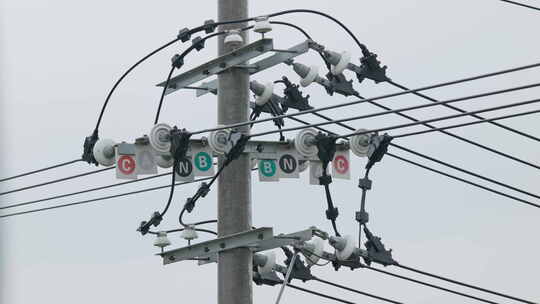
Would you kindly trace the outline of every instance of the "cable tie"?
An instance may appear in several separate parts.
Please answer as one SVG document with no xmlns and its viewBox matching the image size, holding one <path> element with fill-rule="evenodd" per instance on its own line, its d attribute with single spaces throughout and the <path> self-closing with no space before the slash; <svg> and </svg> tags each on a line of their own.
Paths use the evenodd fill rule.
<svg viewBox="0 0 540 304">
<path fill-rule="evenodd" d="M 217 27 L 215 24 L 215 21 L 211 19 L 205 21 L 203 27 L 205 31 L 206 34 L 210 34 L 210 33 L 214 32 Z"/>
<path fill-rule="evenodd" d="M 181 55 L 177 54 L 176 54 L 171 58 L 172 66 L 178 69 L 182 67 L 184 64 L 184 59 Z"/>
<path fill-rule="evenodd" d="M 210 187 L 206 182 L 202 182 L 199 187 L 197 191 L 197 193 L 199 196 L 204 198 L 210 191 Z"/>
<path fill-rule="evenodd" d="M 335 221 L 337 218 L 339 214 L 338 209 L 337 207 L 333 207 L 326 210 L 326 215 L 327 219 L 332 220 L 330 221 Z"/>
<path fill-rule="evenodd" d="M 205 46 L 205 41 L 206 40 L 202 39 L 199 35 L 192 40 L 192 44 L 197 51 L 198 51 L 202 50 Z"/>
<path fill-rule="evenodd" d="M 371 190 L 372 186 L 372 180 L 368 179 L 370 178 L 364 177 L 366 178 L 360 178 L 359 181 L 358 187 L 364 190 Z"/>
</svg>

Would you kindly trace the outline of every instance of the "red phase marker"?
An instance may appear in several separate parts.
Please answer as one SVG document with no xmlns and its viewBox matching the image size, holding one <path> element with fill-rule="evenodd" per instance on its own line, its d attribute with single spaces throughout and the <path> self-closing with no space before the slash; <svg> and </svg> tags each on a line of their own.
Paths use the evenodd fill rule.
<svg viewBox="0 0 540 304">
<path fill-rule="evenodd" d="M 131 174 L 135 171 L 136 165 L 133 156 L 129 155 L 123 155 L 118 159 L 117 164 L 118 168 L 122 174 L 126 175 L 130 175 Z"/>
<path fill-rule="evenodd" d="M 339 156 L 336 156 L 333 162 L 334 167 L 338 174 L 345 174 L 349 169 L 349 162 L 347 158 L 342 155 L 337 155 Z"/>
</svg>

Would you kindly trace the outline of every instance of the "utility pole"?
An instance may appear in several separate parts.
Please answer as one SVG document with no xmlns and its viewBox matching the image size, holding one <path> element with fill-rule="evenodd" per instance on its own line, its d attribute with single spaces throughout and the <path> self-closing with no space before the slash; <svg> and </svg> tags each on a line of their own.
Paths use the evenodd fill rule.
<svg viewBox="0 0 540 304">
<path fill-rule="evenodd" d="M 220 237 L 251 229 L 251 162 L 248 155 L 244 154 L 227 166 L 218 179 L 218 233 Z M 237 248 L 221 252 L 218 256 L 218 304 L 252 304 L 252 252 L 247 248 Z M 229 124 L 247 121 L 249 105 L 249 74 L 246 69 L 238 68 L 232 68 L 218 75 L 218 124 Z M 218 20 L 223 21 L 247 18 L 248 14 L 248 0 L 218 0 Z M 222 55 L 231 51 L 231 47 L 224 45 L 224 35 L 220 35 L 218 46 L 218 55 Z M 246 23 L 220 26 L 220 30 L 244 28 Z M 242 35 L 245 44 L 249 38 L 245 31 Z M 249 132 L 249 127 L 245 126 L 241 131 L 245 133 Z M 224 160 L 220 158 L 220 166 Z"/>
</svg>

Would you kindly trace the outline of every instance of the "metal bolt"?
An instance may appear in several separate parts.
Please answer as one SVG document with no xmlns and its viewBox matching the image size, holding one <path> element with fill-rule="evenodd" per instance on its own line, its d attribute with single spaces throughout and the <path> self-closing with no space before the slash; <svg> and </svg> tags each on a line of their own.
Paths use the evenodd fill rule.
<svg viewBox="0 0 540 304">
<path fill-rule="evenodd" d="M 220 248 L 222 248 L 222 249 L 226 247 L 226 244 L 224 243 L 220 243 Z"/>
<path fill-rule="evenodd" d="M 205 247 L 204 250 L 205 252 L 209 252 L 211 250 L 207 247 Z"/>
<path fill-rule="evenodd" d="M 259 240 L 262 240 L 264 237 L 262 233 L 259 233 L 257 237 L 258 237 Z"/>
</svg>

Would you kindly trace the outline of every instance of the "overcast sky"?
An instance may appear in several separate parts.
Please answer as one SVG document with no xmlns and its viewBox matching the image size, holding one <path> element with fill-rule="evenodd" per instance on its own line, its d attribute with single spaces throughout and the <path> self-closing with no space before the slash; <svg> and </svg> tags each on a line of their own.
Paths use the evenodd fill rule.
<svg viewBox="0 0 540 304">
<path fill-rule="evenodd" d="M 216 18 L 216 1 L 73 1 L 1 0 L 0 9 L 1 178 L 80 157 L 84 137 L 92 132 L 101 106 L 112 84 L 130 65 L 155 48 L 174 38 L 180 28 L 198 26 L 208 18 Z M 135 231 L 139 222 L 164 205 L 169 191 L 161 190 L 94 203 L 1 219 L 0 302 L 5 303 L 129 303 L 216 302 L 216 265 L 197 266 L 193 261 L 163 266 L 150 236 L 142 237 Z M 496 195 L 387 157 L 372 170 L 373 189 L 368 194 L 367 208 L 370 214 L 370 227 L 393 252 L 394 258 L 404 264 L 540 302 L 538 279 L 540 251 L 538 209 Z M 250 15 L 254 16 L 292 8 L 308 8 L 324 11 L 343 21 L 388 67 L 388 75 L 395 81 L 412 88 L 528 64 L 540 61 L 539 12 L 494 0 L 456 1 L 411 0 L 401 1 L 296 1 L 250 1 Z M 150 130 L 161 91 L 154 85 L 165 79 L 170 66 L 170 57 L 187 46 L 173 45 L 135 70 L 118 88 L 105 114 L 99 136 L 128 142 Z M 301 178 L 273 183 L 259 182 L 256 173 L 253 178 L 253 224 L 258 227 L 271 226 L 275 232 L 291 233 L 314 225 L 329 232 L 331 228 L 324 214 L 326 204 L 322 187 L 309 185 L 307 171 Z M 540 193 L 537 170 L 437 133 L 429 134 L 395 140 L 402 145 L 534 193 Z M 312 269 L 316 276 L 407 303 L 469 303 L 467 299 L 365 270 L 334 270 L 328 266 Z M 197 99 L 191 90 L 167 96 L 160 121 L 194 130 L 216 125 L 216 97 L 208 95 Z M 452 132 L 537 164 L 540 163 L 540 144 L 491 125 L 481 124 Z M 366 160 L 352 156 L 352 180 L 336 180 L 331 187 L 340 215 L 337 222 L 343 234 L 357 235 L 354 213 L 359 207 L 360 190 L 357 182 Z M 336 51 L 350 51 L 357 63 L 361 53 L 348 36 L 334 24 L 319 17 L 301 14 L 275 18 L 303 26 L 316 41 Z M 426 92 L 432 97 L 446 99 L 537 82 L 540 77 L 539 69 L 533 69 Z M 112 170 L 79 179 L 0 197 L 0 206 L 118 182 Z M 16 209 L 1 210 L 3 214 L 168 184 L 168 177 Z M 2 191 L 96 169 L 82 163 L 0 184 Z M 540 89 L 531 89 L 457 104 L 468 110 L 516 102 L 539 97 Z M 186 198 L 194 193 L 196 184 L 177 188 L 174 203 L 161 227 L 177 227 L 177 214 Z M 381 302 L 314 282 L 299 285 L 358 303 Z M 216 217 L 216 190 L 200 201 L 188 220 L 212 219 Z M 302 41 L 305 37 L 287 28 L 276 27 L 270 34 L 278 48 L 287 48 Z M 329 97 L 322 88 L 314 85 L 305 89 L 314 107 L 354 100 L 339 96 Z M 540 137 L 538 114 L 504 121 L 508 125 Z M 324 299 L 287 288 L 281 303 L 330 303 Z M 206 49 L 187 58 L 185 70 L 216 57 L 216 41 L 208 41 Z M 399 90 L 388 84 L 353 83 L 363 96 L 376 96 Z M 357 128 L 372 128 L 407 122 L 399 117 L 387 116 L 350 123 Z M 288 66 L 283 65 L 252 77 L 261 82 L 277 80 L 285 74 L 297 83 L 298 79 Z M 336 118 L 380 111 L 366 104 L 326 112 Z M 279 288 L 253 286 L 254 303 L 273 303 Z M 398 96 L 381 102 L 394 108 L 428 102 L 414 96 Z M 455 113 L 443 108 L 431 108 L 411 113 L 422 119 Z M 487 117 L 539 108 L 535 105 L 485 114 Z M 393 148 L 392 152 L 436 168 L 442 168 Z M 315 53 L 297 59 L 306 64 L 321 64 Z M 387 270 L 448 286 L 395 268 Z M 178 235 L 170 235 L 174 248 L 186 245 Z M 272 124 L 261 124 L 256 131 L 274 128 Z M 466 290 L 505 303 L 509 301 Z M 259 36 L 251 33 L 252 42 Z M 346 132 L 335 126 L 335 132 Z M 443 167 L 452 174 L 462 175 Z"/>
</svg>

